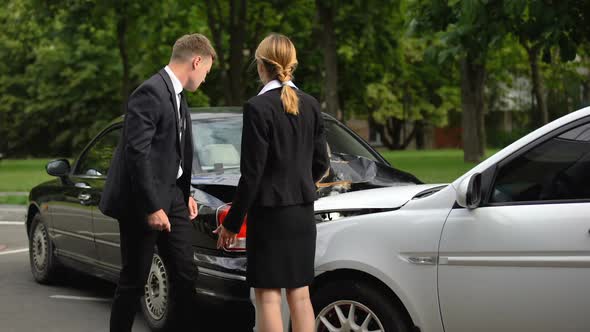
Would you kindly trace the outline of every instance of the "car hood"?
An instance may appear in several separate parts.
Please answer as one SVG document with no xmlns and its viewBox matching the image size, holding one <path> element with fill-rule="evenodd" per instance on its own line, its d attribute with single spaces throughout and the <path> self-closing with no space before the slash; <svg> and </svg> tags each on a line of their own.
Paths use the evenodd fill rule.
<svg viewBox="0 0 590 332">
<path fill-rule="evenodd" d="M 410 200 L 415 197 L 421 197 L 447 186 L 443 184 L 423 184 L 421 185 L 405 185 L 363 190 L 322 197 L 315 202 L 314 207 L 316 213 L 319 212 L 345 211 L 371 209 L 397 209 L 404 205 Z"/>
<path fill-rule="evenodd" d="M 321 197 L 331 195 L 333 191 L 345 192 L 380 187 L 384 187 L 417 184 L 422 184 L 421 181 L 411 174 L 397 169 L 385 164 L 368 159 L 364 157 L 335 153 L 330 156 L 330 168 L 328 173 L 320 182 L 325 185 L 320 186 L 319 193 Z M 237 186 L 240 176 L 240 172 L 239 168 L 233 168 L 228 170 L 221 170 L 217 172 L 194 174 L 190 182 L 195 186 L 202 185 L 212 185 Z"/>
<path fill-rule="evenodd" d="M 360 191 L 369 189 L 394 186 L 394 187 L 421 184 L 423 183 L 413 175 L 394 168 L 389 165 L 362 157 L 337 153 L 333 153 L 330 158 L 330 168 L 318 184 L 317 197 L 325 197 L 343 193 Z M 232 200 L 240 178 L 240 168 L 231 168 L 207 173 L 198 173 L 193 175 L 191 181 L 194 188 L 214 196 L 218 199 L 227 202 Z"/>
<path fill-rule="evenodd" d="M 214 185 L 237 186 L 240 178 L 240 172 L 225 172 L 223 173 L 212 173 L 200 174 L 193 175 L 191 180 L 191 184 L 195 186 L 200 185 Z"/>
</svg>

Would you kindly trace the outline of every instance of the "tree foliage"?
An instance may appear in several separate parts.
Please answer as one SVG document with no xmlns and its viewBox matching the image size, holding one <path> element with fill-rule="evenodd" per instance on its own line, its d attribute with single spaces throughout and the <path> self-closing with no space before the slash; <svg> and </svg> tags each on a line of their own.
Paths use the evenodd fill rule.
<svg viewBox="0 0 590 332">
<path fill-rule="evenodd" d="M 261 39 L 271 32 L 283 33 L 291 38 L 297 48 L 299 65 L 295 73 L 295 83 L 302 89 L 320 99 L 323 109 L 345 119 L 352 118 L 368 119 L 371 139 L 379 135 L 386 146 L 396 149 L 407 148 L 411 142 L 422 148 L 428 128 L 450 125 L 463 128 L 466 160 L 479 160 L 485 147 L 486 119 L 501 111 L 518 113 L 519 124 L 530 128 L 590 103 L 590 13 L 590 2 L 575 0 L 554 1 L 542 0 L 385 0 L 318 1 L 314 0 L 271 1 L 249 0 L 164 0 L 157 2 L 133 0 L 9 0 L 0 9 L 0 124 L 0 151 L 10 156 L 74 156 L 101 128 L 124 112 L 127 97 L 137 86 L 167 64 L 174 41 L 183 34 L 199 32 L 210 38 L 219 55 L 206 81 L 196 93 L 189 94 L 189 106 L 240 105 L 261 88 L 253 61 L 254 52 Z M 463 118 L 462 124 L 454 119 L 460 114 Z M 534 120 L 541 113 L 542 122 Z"/>
<path fill-rule="evenodd" d="M 439 33 L 444 46 L 437 51 L 440 62 L 455 61 L 459 64 L 461 79 L 463 144 L 466 161 L 478 161 L 484 156 L 486 132 L 485 116 L 487 112 L 485 100 L 485 90 L 489 73 L 487 64 L 494 50 L 501 47 L 507 38 L 515 38 L 527 52 L 532 84 L 532 89 L 538 110 L 532 114 L 540 117 L 541 121 L 533 122 L 534 126 L 549 121 L 542 70 L 539 65 L 539 55 L 551 55 L 552 49 L 557 48 L 563 61 L 571 61 L 576 57 L 578 46 L 588 41 L 586 24 L 590 6 L 586 2 L 573 0 L 559 1 L 531 0 L 504 0 L 500 1 L 478 0 L 437 0 L 428 2 L 424 1 L 411 1 L 416 30 L 425 33 Z"/>
</svg>

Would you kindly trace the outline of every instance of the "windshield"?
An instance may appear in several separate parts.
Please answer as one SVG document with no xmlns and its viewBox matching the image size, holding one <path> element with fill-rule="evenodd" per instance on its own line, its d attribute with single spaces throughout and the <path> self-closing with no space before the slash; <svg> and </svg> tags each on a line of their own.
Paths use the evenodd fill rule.
<svg viewBox="0 0 590 332">
<path fill-rule="evenodd" d="M 193 138 L 195 150 L 194 157 L 194 173 L 198 174 L 203 173 L 225 171 L 235 169 L 239 170 L 241 147 L 242 115 L 237 116 L 230 116 L 201 119 L 195 119 L 192 123 Z M 376 157 L 355 137 L 334 120 L 325 119 L 326 134 L 326 138 L 334 159 L 338 155 L 346 155 L 362 157 L 369 159 L 373 161 L 378 161 Z"/>
<path fill-rule="evenodd" d="M 236 116 L 232 117 L 225 117 L 194 120 L 192 124 L 193 142 L 195 151 L 193 163 L 195 173 L 217 172 L 218 171 L 233 169 L 239 169 L 241 148 L 242 116 Z"/>
<path fill-rule="evenodd" d="M 332 154 L 342 154 L 363 157 L 375 161 L 379 161 L 364 145 L 337 122 L 333 120 L 325 120 L 326 138 Z"/>
</svg>

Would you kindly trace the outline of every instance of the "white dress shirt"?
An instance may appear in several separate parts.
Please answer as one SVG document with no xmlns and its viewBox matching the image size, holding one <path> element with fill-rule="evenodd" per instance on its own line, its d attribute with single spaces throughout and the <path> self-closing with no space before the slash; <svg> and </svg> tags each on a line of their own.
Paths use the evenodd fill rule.
<svg viewBox="0 0 590 332">
<path fill-rule="evenodd" d="M 173 72 L 170 68 L 169 66 L 165 66 L 165 70 L 169 76 L 172 82 L 173 86 L 176 96 L 176 109 L 178 117 L 178 119 L 181 119 L 180 106 L 181 98 L 181 94 L 183 90 L 183 87 L 181 83 Z M 177 175 L 177 179 L 181 177 L 183 173 L 182 167 L 180 164 L 179 167 Z M 182 131 L 179 131 L 179 141 L 182 137 Z"/>
<path fill-rule="evenodd" d="M 270 90 L 282 87 L 282 85 L 280 81 L 275 79 L 268 82 L 258 94 L 259 95 L 263 94 Z M 298 89 L 295 85 L 291 80 L 287 81 L 286 80 L 285 84 L 290 86 L 293 88 Z"/>
</svg>

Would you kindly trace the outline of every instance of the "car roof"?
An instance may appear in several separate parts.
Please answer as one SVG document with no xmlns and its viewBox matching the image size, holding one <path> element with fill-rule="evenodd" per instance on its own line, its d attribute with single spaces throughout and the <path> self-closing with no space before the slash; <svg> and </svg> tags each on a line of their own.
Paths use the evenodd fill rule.
<svg viewBox="0 0 590 332">
<path fill-rule="evenodd" d="M 217 107 L 193 107 L 189 108 L 191 115 L 191 119 L 205 119 L 209 118 L 230 117 L 234 116 L 237 114 L 242 114 L 242 106 L 219 106 Z M 335 120 L 334 117 L 326 113 L 321 112 L 325 119 Z"/>
<path fill-rule="evenodd" d="M 480 163 L 458 178 L 452 183 L 455 188 L 458 188 L 459 184 L 466 178 L 472 174 L 477 172 L 481 172 L 491 166 L 498 163 L 511 155 L 520 149 L 524 148 L 528 145 L 563 126 L 585 118 L 590 119 L 590 106 L 589 106 L 567 114 L 533 131 L 504 148 Z"/>
<path fill-rule="evenodd" d="M 218 106 L 216 107 L 190 107 L 189 109 L 191 117 L 191 120 L 207 119 L 218 118 L 229 118 L 243 115 L 242 114 L 242 106 Z M 121 115 L 110 123 L 109 126 L 123 122 L 125 115 Z M 334 117 L 326 113 L 322 112 L 324 119 L 336 120 Z"/>
<path fill-rule="evenodd" d="M 190 114 L 192 120 L 204 119 L 215 118 L 224 118 L 240 116 L 242 115 L 242 107 L 234 106 L 228 106 L 226 107 L 223 106 L 219 107 L 197 107 L 189 108 Z"/>
</svg>

